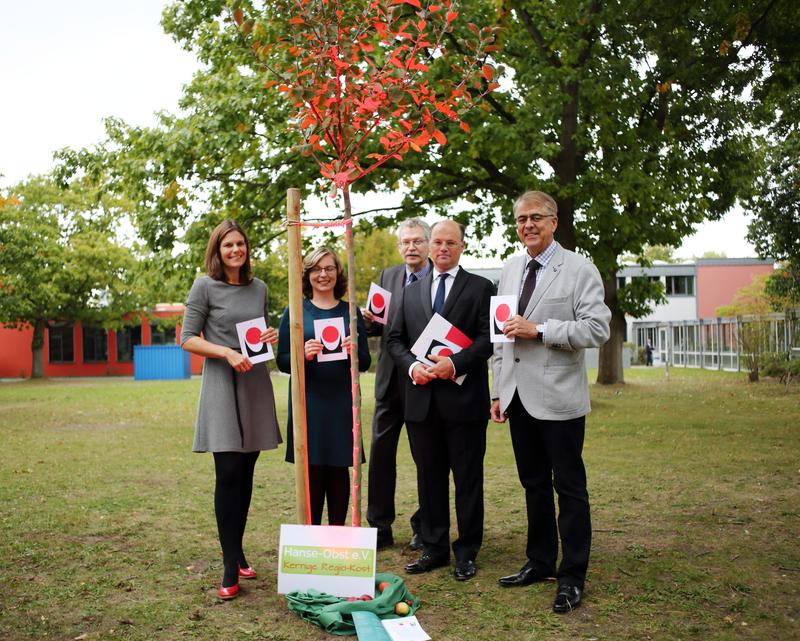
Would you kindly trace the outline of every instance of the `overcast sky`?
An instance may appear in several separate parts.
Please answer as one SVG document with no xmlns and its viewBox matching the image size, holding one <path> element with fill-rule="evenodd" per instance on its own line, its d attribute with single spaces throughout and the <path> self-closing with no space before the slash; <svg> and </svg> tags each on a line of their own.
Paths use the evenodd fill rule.
<svg viewBox="0 0 800 641">
<path fill-rule="evenodd" d="M 160 110 L 175 111 L 182 86 L 198 66 L 193 58 L 163 33 L 159 22 L 164 0 L 29 0 L 22 2 L 3 0 L 0 4 L 0 76 L 3 90 L 0 102 L 0 188 L 5 188 L 29 175 L 48 171 L 52 166 L 52 152 L 63 147 L 79 148 L 89 146 L 103 139 L 103 117 L 115 116 L 137 125 L 153 124 L 153 113 Z M 709 251 L 723 252 L 729 257 L 755 256 L 754 248 L 745 240 L 747 217 L 741 212 L 733 212 L 720 222 L 703 224 L 675 254 L 685 259 Z"/>
</svg>

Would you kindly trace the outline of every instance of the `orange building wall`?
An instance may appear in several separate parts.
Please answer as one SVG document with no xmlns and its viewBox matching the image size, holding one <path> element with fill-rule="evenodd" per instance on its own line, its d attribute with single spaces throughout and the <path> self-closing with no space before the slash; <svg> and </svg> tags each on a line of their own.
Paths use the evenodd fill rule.
<svg viewBox="0 0 800 641">
<path fill-rule="evenodd" d="M 761 264 L 739 265 L 701 265 L 697 266 L 696 277 L 697 313 L 699 319 L 708 319 L 717 317 L 715 311 L 719 306 L 730 305 L 737 290 L 750 284 L 754 276 L 761 274 L 769 274 L 773 272 L 773 266 Z"/>
<path fill-rule="evenodd" d="M 117 362 L 116 357 L 116 331 L 108 330 L 107 353 L 108 361 L 96 363 L 84 363 L 82 349 L 82 326 L 77 322 L 73 328 L 73 351 L 74 359 L 72 363 L 50 363 L 48 352 L 48 333 L 45 329 L 44 346 L 44 376 L 49 377 L 116 376 L 134 376 L 134 362 Z M 32 326 L 22 330 L 11 329 L 0 326 L 0 378 L 27 378 L 31 376 L 32 364 L 31 343 L 33 332 Z M 148 346 L 151 342 L 150 326 L 145 316 L 142 316 L 142 344 Z M 202 373 L 203 357 L 191 354 L 191 371 L 193 375 Z M 174 312 L 163 312 L 155 311 L 155 316 L 170 317 Z M 180 335 L 180 324 L 175 329 L 176 344 Z"/>
</svg>

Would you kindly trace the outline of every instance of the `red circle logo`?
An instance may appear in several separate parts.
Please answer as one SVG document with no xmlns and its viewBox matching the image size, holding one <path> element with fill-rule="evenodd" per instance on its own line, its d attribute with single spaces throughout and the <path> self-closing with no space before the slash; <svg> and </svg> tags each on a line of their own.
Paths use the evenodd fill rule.
<svg viewBox="0 0 800 641">
<path fill-rule="evenodd" d="M 247 330 L 245 336 L 246 341 L 251 344 L 256 344 L 260 343 L 261 330 L 257 327 L 252 327 Z"/>
<path fill-rule="evenodd" d="M 322 338 L 324 342 L 331 343 L 336 343 L 339 338 L 339 332 L 337 328 L 329 325 L 323 329 L 322 334 Z"/>
<path fill-rule="evenodd" d="M 510 308 L 506 303 L 498 305 L 496 309 L 495 314 L 496 319 L 502 323 L 506 321 L 510 316 Z"/>
</svg>

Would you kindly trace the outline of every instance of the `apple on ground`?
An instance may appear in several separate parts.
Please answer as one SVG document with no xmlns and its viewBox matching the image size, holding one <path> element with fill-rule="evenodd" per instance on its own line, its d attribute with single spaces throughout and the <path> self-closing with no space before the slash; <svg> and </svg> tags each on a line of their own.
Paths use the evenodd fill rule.
<svg viewBox="0 0 800 641">
<path fill-rule="evenodd" d="M 407 615 L 411 611 L 409 606 L 406 602 L 402 601 L 396 604 L 394 610 L 396 614 L 403 616 Z"/>
<path fill-rule="evenodd" d="M 380 583 L 379 583 L 377 587 L 380 592 L 383 592 L 386 588 L 390 586 L 392 584 L 389 582 L 385 581 Z"/>
</svg>

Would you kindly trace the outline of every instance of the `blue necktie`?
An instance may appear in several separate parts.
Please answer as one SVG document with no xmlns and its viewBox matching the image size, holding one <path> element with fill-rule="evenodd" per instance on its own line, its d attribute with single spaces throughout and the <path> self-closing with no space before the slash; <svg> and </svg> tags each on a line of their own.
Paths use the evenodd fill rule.
<svg viewBox="0 0 800 641">
<path fill-rule="evenodd" d="M 414 282 L 417 281 L 417 277 L 416 273 L 411 272 L 413 273 L 410 273 L 407 280 L 406 285 L 409 285 Z"/>
<path fill-rule="evenodd" d="M 447 273 L 442 273 L 439 277 L 439 282 L 437 290 L 435 296 L 433 304 L 433 313 L 440 313 L 445 301 L 445 284 L 446 278 L 450 275 Z"/>
</svg>

